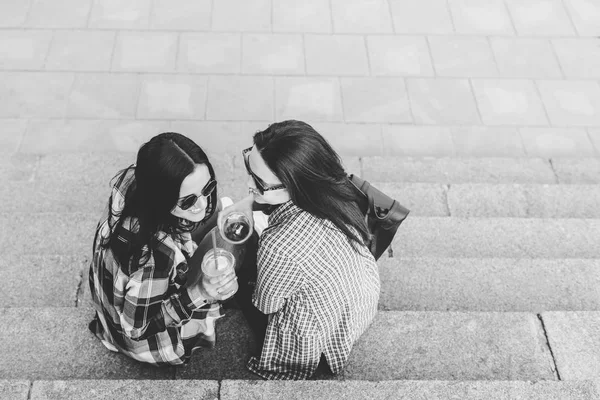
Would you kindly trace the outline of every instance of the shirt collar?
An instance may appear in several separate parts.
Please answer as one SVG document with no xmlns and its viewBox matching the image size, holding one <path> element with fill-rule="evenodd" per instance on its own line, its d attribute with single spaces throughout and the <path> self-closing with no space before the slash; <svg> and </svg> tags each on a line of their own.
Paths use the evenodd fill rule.
<svg viewBox="0 0 600 400">
<path fill-rule="evenodd" d="M 292 200 L 288 200 L 287 202 L 283 203 L 278 207 L 269 215 L 268 220 L 268 225 L 273 225 L 278 223 L 302 211 L 298 206 L 294 204 Z"/>
</svg>

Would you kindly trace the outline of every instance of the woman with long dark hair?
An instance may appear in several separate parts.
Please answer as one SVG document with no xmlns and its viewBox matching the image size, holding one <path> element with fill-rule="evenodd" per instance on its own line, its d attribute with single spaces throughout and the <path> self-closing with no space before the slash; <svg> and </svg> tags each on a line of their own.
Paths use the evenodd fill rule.
<svg viewBox="0 0 600 400">
<path fill-rule="evenodd" d="M 256 326 L 261 317 L 242 306 L 244 300 L 238 296 L 238 300 L 259 336 L 259 342 L 264 337 L 260 355 L 249 360 L 248 366 L 250 370 L 267 379 L 304 379 L 313 375 L 322 357 L 335 375 L 343 369 L 354 343 L 370 324 L 376 314 L 380 288 L 378 269 L 374 259 L 365 244 L 369 238 L 368 229 L 357 202 L 359 195 L 343 168 L 338 155 L 324 138 L 305 122 L 291 120 L 273 124 L 254 135 L 254 146 L 243 151 L 252 196 L 231 207 L 243 209 L 253 202 L 262 204 L 268 215 L 268 224 L 261 235 L 258 248 L 256 284 L 253 293 L 253 305 L 265 316 L 262 329 Z M 239 295 L 243 295 L 241 283 Z"/>
<path fill-rule="evenodd" d="M 206 155 L 198 145 L 182 134 L 168 132 L 156 136 L 139 149 L 136 163 L 118 173 L 113 180 L 112 192 L 105 212 L 97 227 L 93 247 L 94 252 L 89 274 L 89 283 L 96 316 L 89 327 L 108 349 L 122 353 L 134 359 L 156 365 L 185 363 L 197 346 L 210 346 L 215 342 L 214 320 L 222 315 L 220 301 L 232 296 L 235 290 L 235 274 L 230 273 L 216 278 L 191 281 L 191 265 L 198 245 L 192 239 L 192 233 L 203 231 L 208 221 L 213 220 L 218 207 L 217 184 L 213 168 Z"/>
</svg>

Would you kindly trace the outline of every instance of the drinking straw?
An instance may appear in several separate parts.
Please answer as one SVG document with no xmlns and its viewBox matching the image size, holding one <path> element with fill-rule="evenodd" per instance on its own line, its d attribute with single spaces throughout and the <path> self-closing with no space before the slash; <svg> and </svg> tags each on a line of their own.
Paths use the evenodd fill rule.
<svg viewBox="0 0 600 400">
<path fill-rule="evenodd" d="M 213 248 L 213 257 L 215 266 L 215 270 L 218 270 L 219 268 L 217 261 L 217 244 L 216 239 L 215 230 L 214 228 L 211 232 Z"/>
</svg>

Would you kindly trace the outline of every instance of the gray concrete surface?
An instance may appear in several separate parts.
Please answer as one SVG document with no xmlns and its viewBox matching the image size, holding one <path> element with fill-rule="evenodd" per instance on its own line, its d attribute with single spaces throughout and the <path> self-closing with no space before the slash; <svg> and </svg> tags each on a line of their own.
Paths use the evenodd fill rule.
<svg viewBox="0 0 600 400">
<path fill-rule="evenodd" d="M 469 258 L 503 257 L 512 258 L 597 258 L 600 253 L 600 221 L 596 219 L 534 219 L 512 218 L 485 218 L 479 219 L 432 217 L 409 217 L 401 226 L 392 243 L 394 254 L 405 257 L 446 257 Z"/>
<path fill-rule="evenodd" d="M 28 380 L 6 380 L 2 379 L 4 380 L 0 380 L 0 400 L 28 400 L 28 396 L 31 384 Z"/>
<path fill-rule="evenodd" d="M 173 368 L 158 368 L 142 364 L 123 356 L 110 352 L 88 331 L 88 324 L 94 315 L 90 309 L 68 307 L 60 308 L 21 308 L 0 308 L 0 342 L 11 344 L 5 347 L 0 363 L 0 375 L 5 379 L 49 380 L 64 379 L 174 379 L 174 372 Z"/>
<path fill-rule="evenodd" d="M 559 382 L 548 381 L 528 382 L 504 381 L 466 381 L 462 382 L 448 381 L 417 381 L 413 380 L 372 382 L 360 381 L 328 382 L 323 381 L 313 382 L 251 382 L 232 380 L 226 380 L 221 383 L 221 400 L 265 400 L 270 399 L 311 400 L 323 399 L 340 400 L 350 399 L 355 400 L 394 400 L 398 399 L 413 400 L 444 400 L 448 399 L 473 400 L 546 400 L 550 399 L 571 400 L 589 400 L 597 398 L 600 394 L 597 383 L 593 381 L 581 381 Z"/>
<path fill-rule="evenodd" d="M 559 158 L 552 160 L 552 165 L 557 175 L 557 177 L 560 183 L 591 183 L 595 184 L 600 183 L 600 158 Z"/>
<path fill-rule="evenodd" d="M 588 310 L 600 311 L 600 272 L 597 259 L 521 259 L 487 258 L 478 259 L 468 258 L 407 258 L 399 257 L 382 259 L 379 263 L 381 282 L 380 309 L 389 310 L 424 311 L 514 311 L 538 313 L 544 311 L 569 311 Z"/>
<path fill-rule="evenodd" d="M 131 399 L 147 400 L 168 399 L 214 400 L 219 398 L 219 382 L 198 380 L 190 381 L 156 380 L 131 380 L 123 379 L 99 380 L 77 380 L 33 381 L 30 400 L 80 400 L 95 399 L 100 400 Z"/>
<path fill-rule="evenodd" d="M 81 284 L 87 285 L 87 274 L 89 266 L 89 257 L 85 255 L 78 256 L 14 255 L 6 255 L 0 256 L 0 299 L 1 307 L 29 307 L 36 308 L 59 307 L 74 307 L 77 299 L 77 291 Z"/>
<path fill-rule="evenodd" d="M 572 312 L 574 313 L 556 312 L 545 312 L 541 314 L 548 333 L 549 340 L 562 380 L 574 380 L 597 379 L 600 375 L 600 348 L 597 343 L 600 332 L 600 313 L 591 311 Z"/>
<path fill-rule="evenodd" d="M 388 311 L 379 313 L 370 329 L 360 338 L 354 347 L 343 375 L 343 379 L 384 380 L 548 380 L 555 380 L 554 366 L 540 322 L 534 313 L 509 313 L 405 312 Z"/>
<path fill-rule="evenodd" d="M 465 157 L 457 158 L 443 157 L 439 158 L 429 157 L 362 157 L 363 178 L 372 181 L 417 182 L 452 183 L 556 183 L 556 178 L 548 160 L 537 158 L 485 158 Z"/>
</svg>

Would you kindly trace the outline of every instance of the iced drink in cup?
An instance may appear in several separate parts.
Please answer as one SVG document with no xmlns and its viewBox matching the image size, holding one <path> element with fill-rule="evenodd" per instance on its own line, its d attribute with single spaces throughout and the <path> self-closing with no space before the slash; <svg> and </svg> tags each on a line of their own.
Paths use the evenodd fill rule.
<svg viewBox="0 0 600 400">
<path fill-rule="evenodd" d="M 203 258 L 201 266 L 202 272 L 208 277 L 215 277 L 234 271 L 235 263 L 235 256 L 230 252 L 221 248 L 217 248 L 215 249 L 211 249 L 207 251 Z M 234 294 L 238 289 L 238 284 L 236 279 L 233 289 Z"/>
<path fill-rule="evenodd" d="M 251 219 L 245 214 L 241 212 L 235 211 L 224 216 L 223 219 L 222 226 L 219 230 L 223 239 L 232 244 L 239 244 L 243 243 L 250 238 L 253 230 Z"/>
</svg>

